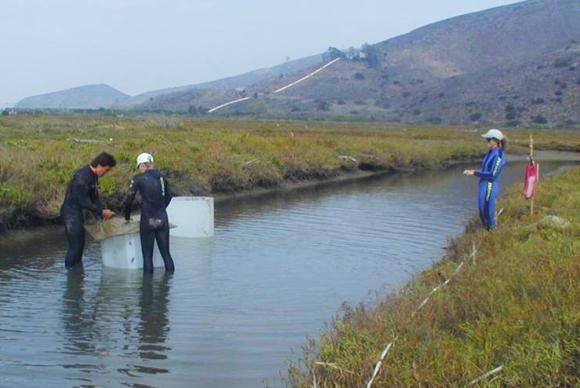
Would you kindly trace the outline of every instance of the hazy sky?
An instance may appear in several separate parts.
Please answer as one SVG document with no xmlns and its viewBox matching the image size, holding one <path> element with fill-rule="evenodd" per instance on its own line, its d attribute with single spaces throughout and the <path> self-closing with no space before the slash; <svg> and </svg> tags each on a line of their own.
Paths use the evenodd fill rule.
<svg viewBox="0 0 580 388">
<path fill-rule="evenodd" d="M 0 0 L 0 35 L 1 39 L 0 74 L 0 106 L 14 103 L 23 97 L 87 84 L 106 83 L 132 95 L 155 89 L 207 81 L 281 63 L 288 57 L 295 59 L 324 51 L 329 45 L 342 48 L 381 41 L 435 21 L 466 13 L 517 2 L 513 0 L 291 0 Z"/>
</svg>

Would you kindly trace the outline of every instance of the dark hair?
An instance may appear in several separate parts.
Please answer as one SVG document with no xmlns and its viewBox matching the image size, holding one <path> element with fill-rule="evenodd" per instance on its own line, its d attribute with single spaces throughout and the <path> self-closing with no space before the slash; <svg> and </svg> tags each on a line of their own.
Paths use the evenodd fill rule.
<svg viewBox="0 0 580 388">
<path fill-rule="evenodd" d="M 115 167 L 116 165 L 116 161 L 114 157 L 110 154 L 105 152 L 102 152 L 94 158 L 95 159 L 91 162 L 91 166 L 94 167 L 100 166 L 107 167 Z"/>
<path fill-rule="evenodd" d="M 505 138 L 500 141 L 499 140 L 500 145 L 503 150 L 506 150 L 507 144 L 507 139 L 504 137 Z"/>
</svg>

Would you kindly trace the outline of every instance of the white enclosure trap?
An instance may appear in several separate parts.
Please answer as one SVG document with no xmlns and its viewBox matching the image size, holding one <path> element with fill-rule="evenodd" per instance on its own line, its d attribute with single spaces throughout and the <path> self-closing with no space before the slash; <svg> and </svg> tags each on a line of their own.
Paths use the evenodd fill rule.
<svg viewBox="0 0 580 388">
<path fill-rule="evenodd" d="M 105 267 L 127 269 L 138 269 L 143 267 L 143 262 L 139 230 L 139 217 L 134 217 L 130 224 L 118 218 L 85 227 L 95 240 L 100 241 L 103 264 Z M 168 216 L 171 227 L 170 233 L 172 237 L 197 238 L 206 238 L 214 236 L 214 208 L 213 197 L 175 197 L 167 209 Z M 163 267 L 164 263 L 155 242 L 153 261 L 154 267 Z"/>
<path fill-rule="evenodd" d="M 167 211 L 170 223 L 177 226 L 171 230 L 171 235 L 176 237 L 195 238 L 205 238 L 214 236 L 214 202 L 212 197 L 176 197 L 172 199 L 170 206 L 167 209 Z"/>
</svg>

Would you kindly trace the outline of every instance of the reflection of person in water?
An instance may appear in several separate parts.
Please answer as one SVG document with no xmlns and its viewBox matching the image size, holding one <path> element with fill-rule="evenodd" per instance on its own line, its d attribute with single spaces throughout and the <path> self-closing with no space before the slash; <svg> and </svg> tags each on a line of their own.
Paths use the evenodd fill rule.
<svg viewBox="0 0 580 388">
<path fill-rule="evenodd" d="M 86 310 L 85 289 L 85 274 L 82 266 L 78 266 L 67 272 L 66 288 L 63 299 L 63 310 L 62 315 L 65 335 L 68 341 L 68 350 L 75 352 L 86 354 L 92 354 L 95 350 L 95 346 L 93 342 L 94 317 Z"/>
<path fill-rule="evenodd" d="M 66 288 L 63 298 L 62 318 L 66 353 L 80 356 L 99 357 L 105 348 L 109 355 L 118 352 L 134 360 L 124 367 L 117 370 L 122 373 L 138 372 L 147 374 L 168 373 L 169 369 L 163 369 L 149 363 L 145 365 L 138 365 L 137 359 L 146 360 L 166 360 L 169 349 L 165 344 L 169 330 L 168 308 L 170 279 L 172 275 L 161 272 L 146 276 L 141 272 L 129 273 L 122 271 L 104 270 L 96 294 L 89 290 L 85 281 L 86 275 L 80 265 L 67 273 Z"/>
<path fill-rule="evenodd" d="M 142 359 L 157 360 L 167 358 L 166 352 L 169 350 L 165 345 L 165 343 L 169 329 L 168 310 L 168 303 L 169 285 L 171 276 L 167 273 L 157 273 L 153 276 L 143 276 L 142 291 L 139 304 L 141 321 L 138 330 L 140 338 L 140 355 Z"/>
</svg>

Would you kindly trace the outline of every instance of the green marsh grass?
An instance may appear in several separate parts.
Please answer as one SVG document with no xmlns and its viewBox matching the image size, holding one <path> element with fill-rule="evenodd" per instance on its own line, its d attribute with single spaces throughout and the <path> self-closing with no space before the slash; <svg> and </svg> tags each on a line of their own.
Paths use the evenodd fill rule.
<svg viewBox="0 0 580 388">
<path fill-rule="evenodd" d="M 106 151 L 115 155 L 119 162 L 118 167 L 100 182 L 100 187 L 104 202 L 114 210 L 118 210 L 134 168 L 134 159 L 140 152 L 150 152 L 155 156 L 158 167 L 166 173 L 176 193 L 180 195 L 192 195 L 242 192 L 260 188 L 274 188 L 288 182 L 329 179 L 349 172 L 428 168 L 438 168 L 450 161 L 471 159 L 481 155 L 483 146 L 477 129 L 466 130 L 436 127 L 418 127 L 392 126 L 376 123 L 330 123 L 215 120 L 201 121 L 179 117 L 153 116 L 133 118 L 71 115 L 67 116 L 22 116 L 0 117 L 0 231 L 24 226 L 56 221 L 66 185 L 74 170 L 89 162 L 98 152 Z M 580 148 L 580 134 L 564 133 L 558 136 L 541 133 L 536 136 L 537 147 L 554 148 L 563 146 Z M 513 136 L 515 145 L 522 149 L 527 141 L 526 132 Z"/>
</svg>

